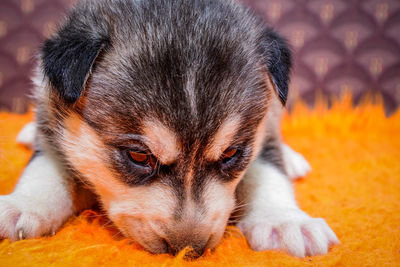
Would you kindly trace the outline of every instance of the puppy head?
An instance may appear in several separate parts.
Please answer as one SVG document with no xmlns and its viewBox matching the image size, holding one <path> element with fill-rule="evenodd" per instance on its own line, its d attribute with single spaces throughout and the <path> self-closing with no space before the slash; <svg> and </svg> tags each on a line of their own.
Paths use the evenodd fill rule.
<svg viewBox="0 0 400 267">
<path fill-rule="evenodd" d="M 46 41 L 42 51 L 43 72 L 48 82 L 46 95 L 40 116 L 50 118 L 47 128 L 42 122 L 42 132 L 52 133 L 52 142 L 70 167 L 92 186 L 110 217 L 125 235 L 134 239 L 153 253 L 176 252 L 191 245 L 199 256 L 205 248 L 212 248 L 218 244 L 235 204 L 234 196 L 236 187 L 248 165 L 258 152 L 266 132 L 265 123 L 271 99 L 280 99 L 284 104 L 287 94 L 287 84 L 290 61 L 288 49 L 280 38 L 242 8 L 224 1 L 175 0 L 155 1 L 113 1 L 112 5 L 105 1 L 81 2 L 70 14 L 66 22 L 54 37 Z"/>
</svg>

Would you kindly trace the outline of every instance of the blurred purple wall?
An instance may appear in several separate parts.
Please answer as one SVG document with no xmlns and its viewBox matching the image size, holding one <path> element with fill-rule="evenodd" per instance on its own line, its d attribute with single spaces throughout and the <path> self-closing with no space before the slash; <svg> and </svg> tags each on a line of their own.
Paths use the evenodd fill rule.
<svg viewBox="0 0 400 267">
<path fill-rule="evenodd" d="M 367 92 L 377 92 L 382 95 L 388 112 L 392 111 L 400 104 L 400 0 L 240 0 L 250 6 L 290 41 L 293 50 L 295 66 L 292 77 L 290 99 L 292 101 L 299 97 L 312 104 L 316 95 L 321 94 L 335 97 L 344 91 L 352 91 L 356 101 Z M 29 101 L 27 95 L 31 87 L 30 78 L 34 64 L 34 56 L 40 44 L 62 18 L 64 13 L 75 0 L 0 0 L 0 110 L 24 112 Z"/>
</svg>

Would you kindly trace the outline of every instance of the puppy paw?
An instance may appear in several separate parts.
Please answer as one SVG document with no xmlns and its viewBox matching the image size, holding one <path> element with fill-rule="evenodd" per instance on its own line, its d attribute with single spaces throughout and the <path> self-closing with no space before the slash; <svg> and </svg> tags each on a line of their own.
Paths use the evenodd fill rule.
<svg viewBox="0 0 400 267">
<path fill-rule="evenodd" d="M 0 196 L 0 239 L 7 238 L 13 241 L 29 238 L 33 238 L 48 234 L 53 232 L 52 224 L 49 219 L 32 210 L 28 207 L 37 206 L 32 203 L 25 203 L 20 199 L 10 196 Z M 37 207 L 39 212 L 41 207 Z"/>
<path fill-rule="evenodd" d="M 250 246 L 254 251 L 273 250 L 271 249 L 283 250 L 292 255 L 299 257 L 312 256 L 317 255 L 326 254 L 330 245 L 338 244 L 339 240 L 324 220 L 320 218 L 312 218 L 300 210 L 293 209 L 287 210 L 280 210 L 259 218 L 254 217 L 250 219 L 246 218 L 237 225 L 245 235 Z"/>
<path fill-rule="evenodd" d="M 304 177 L 310 170 L 311 172 L 311 167 L 305 158 L 299 153 L 290 148 L 288 145 L 284 144 L 283 143 L 282 148 L 283 158 L 287 174 L 290 179 L 294 179 L 300 177 Z"/>
<path fill-rule="evenodd" d="M 36 124 L 35 122 L 31 122 L 27 124 L 26 124 L 22 130 L 19 133 L 16 139 L 16 142 L 25 146 L 32 148 L 34 147 L 34 142 L 37 130 Z"/>
</svg>

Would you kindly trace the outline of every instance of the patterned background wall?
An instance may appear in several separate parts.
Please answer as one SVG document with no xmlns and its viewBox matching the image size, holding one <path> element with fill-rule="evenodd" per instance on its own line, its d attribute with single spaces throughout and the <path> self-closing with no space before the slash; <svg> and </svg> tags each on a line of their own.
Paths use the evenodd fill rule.
<svg viewBox="0 0 400 267">
<path fill-rule="evenodd" d="M 345 91 L 352 91 L 356 101 L 367 92 L 377 92 L 382 95 L 388 112 L 392 112 L 400 104 L 400 0 L 240 0 L 250 6 L 290 41 L 293 50 L 295 66 L 292 77 L 290 97 L 291 101 L 300 97 L 312 104 L 317 94 L 336 96 Z M 27 95 L 31 86 L 29 78 L 34 64 L 34 56 L 40 44 L 51 32 L 57 23 L 62 19 L 62 15 L 75 0 L 0 0 L 0 109 L 25 112 L 28 101 Z"/>
</svg>

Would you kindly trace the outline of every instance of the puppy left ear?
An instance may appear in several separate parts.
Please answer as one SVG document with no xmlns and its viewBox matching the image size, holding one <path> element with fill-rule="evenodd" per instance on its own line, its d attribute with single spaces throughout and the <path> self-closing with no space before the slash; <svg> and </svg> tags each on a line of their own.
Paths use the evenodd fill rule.
<svg viewBox="0 0 400 267">
<path fill-rule="evenodd" d="M 70 20 L 66 25 L 63 26 L 53 38 L 46 40 L 42 48 L 42 64 L 44 72 L 51 84 L 65 102 L 71 104 L 77 101 L 81 95 L 92 69 L 94 63 L 99 54 L 105 46 L 107 42 L 106 38 L 102 37 L 98 32 L 89 31 L 86 29 L 79 28 L 76 22 Z"/>
<path fill-rule="evenodd" d="M 291 53 L 289 48 L 285 40 L 271 29 L 266 27 L 261 36 L 260 44 L 261 46 L 261 50 L 265 60 L 267 68 L 272 77 L 273 82 L 277 91 L 279 97 L 282 104 L 285 105 L 287 100 L 288 92 L 289 77 L 290 73 L 291 65 Z"/>
</svg>

